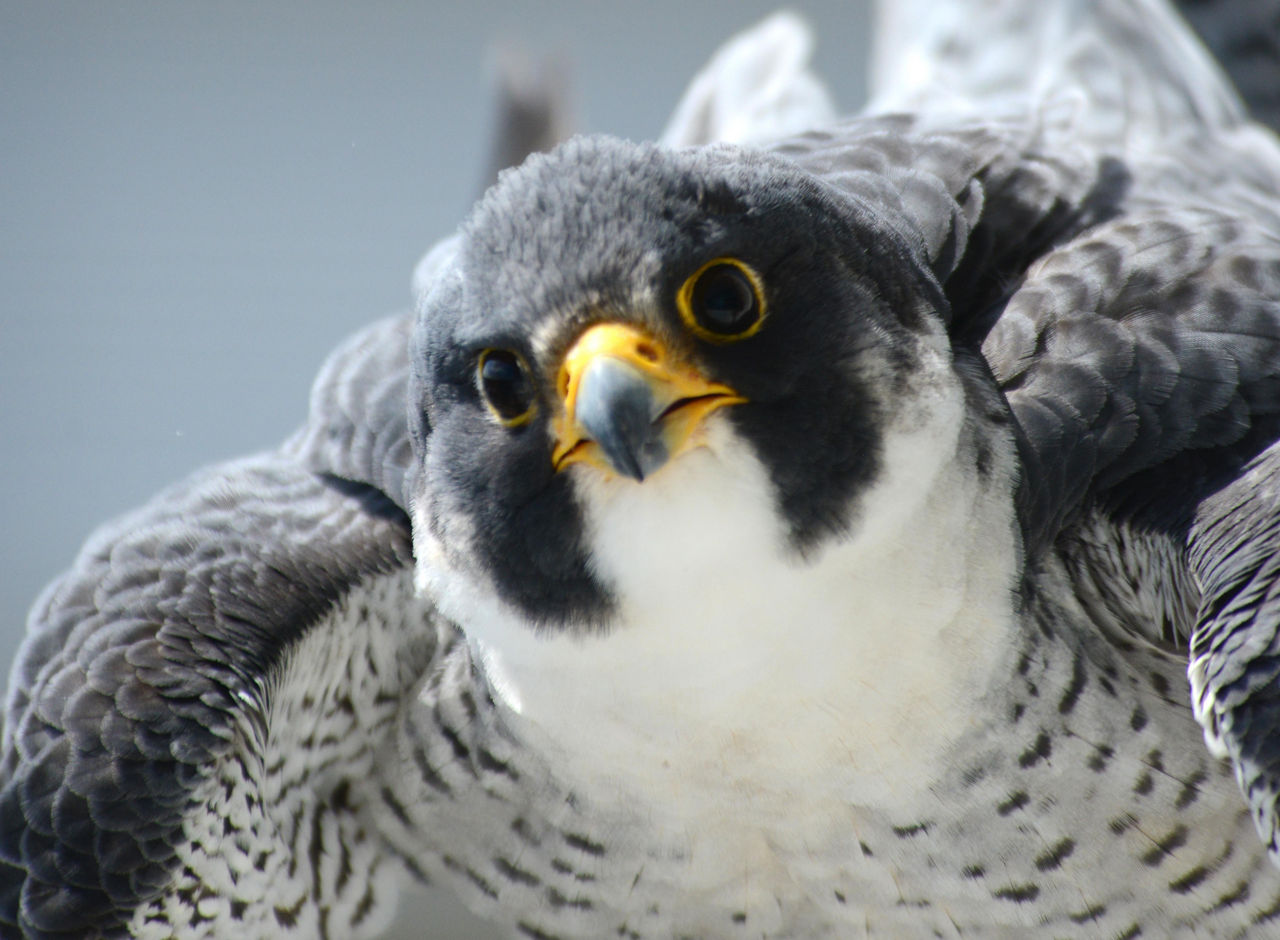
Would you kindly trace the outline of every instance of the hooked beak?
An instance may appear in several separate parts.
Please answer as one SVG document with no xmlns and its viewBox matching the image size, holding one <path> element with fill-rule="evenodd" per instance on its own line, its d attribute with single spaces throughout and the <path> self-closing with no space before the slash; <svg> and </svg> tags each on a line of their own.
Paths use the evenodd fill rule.
<svg viewBox="0 0 1280 940">
<path fill-rule="evenodd" d="M 576 462 L 586 462 L 606 471 L 642 481 L 679 453 L 698 445 L 697 434 L 708 414 L 721 407 L 747 401 L 728 386 L 708 380 L 696 368 L 676 361 L 661 344 L 634 326 L 602 322 L 584 332 L 566 354 L 556 380 L 563 408 L 553 421 L 555 444 L 552 459 L 556 472 Z"/>
</svg>

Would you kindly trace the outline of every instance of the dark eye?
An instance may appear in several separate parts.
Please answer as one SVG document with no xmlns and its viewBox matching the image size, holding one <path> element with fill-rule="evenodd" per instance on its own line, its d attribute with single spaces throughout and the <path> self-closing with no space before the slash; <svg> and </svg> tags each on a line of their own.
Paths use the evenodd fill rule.
<svg viewBox="0 0 1280 940">
<path fill-rule="evenodd" d="M 504 426 L 515 427 L 525 424 L 532 418 L 534 411 L 534 391 L 524 359 L 514 352 L 498 349 L 487 349 L 481 353 L 477 366 L 477 382 L 482 395 L 490 409 Z"/>
<path fill-rule="evenodd" d="M 760 327 L 765 311 L 760 281 L 755 272 L 744 263 L 732 258 L 720 258 L 701 266 L 682 286 L 677 297 L 677 306 L 687 325 L 699 336 L 712 342 L 724 342 L 742 339 L 753 334 Z"/>
</svg>

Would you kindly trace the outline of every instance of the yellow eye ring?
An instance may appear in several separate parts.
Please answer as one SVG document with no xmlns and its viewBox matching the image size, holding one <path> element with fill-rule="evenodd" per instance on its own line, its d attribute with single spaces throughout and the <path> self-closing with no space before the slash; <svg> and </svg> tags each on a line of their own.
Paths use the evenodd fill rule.
<svg viewBox="0 0 1280 940">
<path fill-rule="evenodd" d="M 720 344 L 739 341 L 755 334 L 764 322 L 766 310 L 762 280 L 750 266 L 733 257 L 720 257 L 703 264 L 680 287 L 676 299 L 677 308 L 684 323 L 698 337 L 709 342 Z"/>
<path fill-rule="evenodd" d="M 482 351 L 477 360 L 476 373 L 477 386 L 486 405 L 491 412 L 504 427 L 515 428 L 527 424 L 533 417 L 536 411 L 535 391 L 528 367 L 522 356 L 511 350 L 489 348 Z"/>
</svg>

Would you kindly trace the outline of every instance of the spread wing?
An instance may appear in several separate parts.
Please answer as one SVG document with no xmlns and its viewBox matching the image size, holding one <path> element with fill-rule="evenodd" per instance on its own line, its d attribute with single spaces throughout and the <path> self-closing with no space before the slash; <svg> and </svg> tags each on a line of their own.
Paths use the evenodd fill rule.
<svg viewBox="0 0 1280 940">
<path fill-rule="evenodd" d="M 1032 552 L 1053 543 L 1065 525 L 1098 499 L 1132 514 L 1150 480 L 1141 474 L 1176 459 L 1206 478 L 1171 493 L 1147 514 L 1159 516 L 1202 497 L 1218 462 L 1226 467 L 1270 434 L 1278 407 L 1276 365 L 1280 358 L 1280 223 L 1219 188 L 1150 182 L 1157 169 L 1125 155 L 1027 138 L 1026 128 L 992 122 L 937 127 L 922 119 L 893 116 L 865 119 L 787 142 L 777 149 L 840 189 L 878 207 L 931 264 L 949 300 L 954 345 L 980 350 L 1013 413 L 1024 466 L 1019 507 Z"/>
<path fill-rule="evenodd" d="M 12 675 L 0 768 L 0 926 L 32 936 L 76 936 L 118 932 L 138 908 L 176 881 L 192 813 L 206 812 L 218 768 L 248 736 L 261 746 L 276 733 L 281 678 L 298 645 L 345 609 L 353 595 L 373 584 L 406 580 L 412 562 L 407 518 L 397 502 L 404 463 L 402 406 L 394 407 L 397 361 L 403 360 L 402 324 L 379 324 L 337 353 L 316 386 L 314 418 L 290 449 L 208 469 L 94 535 L 70 571 L 49 588 L 31 613 L 29 633 Z M 391 628 L 417 639 L 388 654 L 414 660 L 406 670 L 383 669 L 381 680 L 350 691 L 350 696 L 396 696 L 428 666 L 439 642 L 439 627 L 426 610 L 384 611 Z M 351 710 L 373 716 L 372 702 L 358 701 Z"/>
<path fill-rule="evenodd" d="M 867 148 L 866 123 L 850 141 L 809 139 L 787 146 L 833 182 L 895 213 L 931 262 L 951 305 L 951 333 L 958 353 L 977 348 L 1007 402 L 1022 460 L 1018 505 L 1032 566 L 1041 551 L 1069 552 L 1084 520 L 1100 525 L 1112 556 L 1123 556 L 1122 532 L 1136 532 L 1164 560 L 1122 588 L 1156 595 L 1189 592 L 1189 613 L 1170 612 L 1170 623 L 1126 623 L 1135 635 L 1190 650 L 1194 708 L 1214 752 L 1231 757 L 1260 833 L 1278 861 L 1276 805 L 1280 782 L 1280 655 L 1277 651 L 1277 446 L 1280 430 L 1280 145 L 1270 132 L 1250 122 L 1233 88 L 1169 8 L 1149 0 L 1113 5 L 1080 0 L 1053 6 L 943 5 L 931 19 L 911 4 L 885 5 L 888 25 L 878 59 L 879 105 L 918 108 L 913 118 L 869 118 L 883 142 Z M 1254 9 L 1252 49 L 1275 50 L 1274 6 Z M 1207 35 L 1211 15 L 1225 16 L 1211 41 L 1228 50 L 1242 35 L 1217 4 L 1206 5 L 1199 24 Z M 1246 84 L 1247 102 L 1264 117 L 1275 85 Z M 1268 52 L 1251 59 L 1253 74 L 1274 73 L 1280 62 Z M 863 169 L 895 182 L 878 190 Z M 1011 132 L 1000 132 L 1000 114 L 1012 115 Z"/>
<path fill-rule="evenodd" d="M 769 140 L 829 123 L 837 116 L 829 94 L 808 66 L 814 40 L 805 24 L 791 12 L 779 12 L 727 42 L 694 78 L 659 140 L 671 147 L 698 145 L 714 142 L 743 142 Z"/>
<path fill-rule="evenodd" d="M 1251 122 L 1220 69 L 1170 7 L 1152 0 L 1115 4 L 1070 0 L 1050 8 L 1003 4 L 884 4 L 876 58 L 876 108 L 916 108 L 912 118 L 878 118 L 854 127 L 854 140 L 800 141 L 798 157 L 838 185 L 884 206 L 912 231 L 947 292 L 957 347 L 978 346 L 1012 411 L 1024 466 L 1019 509 L 1032 554 L 1052 543 L 1072 520 L 1095 506 L 1184 540 L 1194 506 L 1275 436 L 1280 292 L 1280 150 L 1274 136 Z"/>
</svg>

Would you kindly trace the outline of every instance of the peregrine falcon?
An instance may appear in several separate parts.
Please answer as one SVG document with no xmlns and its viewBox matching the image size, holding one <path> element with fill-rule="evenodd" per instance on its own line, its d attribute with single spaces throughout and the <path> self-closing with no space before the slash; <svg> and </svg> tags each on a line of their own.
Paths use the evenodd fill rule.
<svg viewBox="0 0 1280 940">
<path fill-rule="evenodd" d="M 405 879 L 447 883 L 477 912 L 522 937 L 1259 936 L 1280 929 L 1276 799 L 1280 781 L 1280 141 L 1258 123 L 1176 12 L 1159 0 L 885 6 L 874 100 L 864 115 L 830 123 L 786 17 L 723 53 L 660 144 L 578 137 L 501 174 L 457 233 L 419 266 L 417 314 L 373 325 L 335 352 L 315 382 L 308 423 L 277 451 L 203 471 L 92 538 L 73 568 L 40 598 L 10 684 L 0 768 L 0 927 L 25 936 L 348 936 L 377 934 Z M 734 81 L 745 74 L 762 117 L 735 125 Z"/>
</svg>

